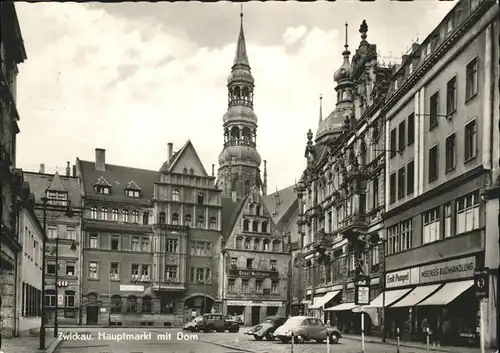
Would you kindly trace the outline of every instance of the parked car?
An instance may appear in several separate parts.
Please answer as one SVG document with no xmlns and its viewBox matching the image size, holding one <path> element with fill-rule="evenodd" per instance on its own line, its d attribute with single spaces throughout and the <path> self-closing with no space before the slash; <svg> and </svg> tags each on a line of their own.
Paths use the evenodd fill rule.
<svg viewBox="0 0 500 353">
<path fill-rule="evenodd" d="M 293 336 L 295 342 L 300 343 L 305 341 L 314 340 L 318 342 L 322 342 L 329 338 L 330 343 L 338 343 L 342 336 L 340 331 L 337 328 L 325 326 L 321 320 L 315 317 L 301 316 L 294 316 L 296 317 L 291 317 L 281 326 L 276 329 L 273 335 L 285 344 L 291 341 Z"/>
<path fill-rule="evenodd" d="M 230 316 L 229 315 L 228 320 L 236 323 L 240 326 L 243 326 L 244 324 L 244 322 L 241 316 Z"/>
<path fill-rule="evenodd" d="M 251 328 L 244 333 L 248 335 L 254 336 L 254 338 L 259 341 L 265 338 L 268 340 L 274 340 L 275 338 L 273 334 L 275 330 L 286 322 L 288 318 L 286 317 L 275 316 L 271 316 L 266 318 L 263 322 Z"/>
<path fill-rule="evenodd" d="M 230 320 L 225 316 L 221 314 L 215 314 L 211 313 L 209 314 L 205 314 L 192 320 L 192 321 L 184 325 L 184 329 L 194 332 L 202 331 L 207 333 L 215 331 L 219 332 L 223 332 L 228 331 L 232 333 L 235 333 L 239 331 L 239 325 L 236 323 Z"/>
</svg>

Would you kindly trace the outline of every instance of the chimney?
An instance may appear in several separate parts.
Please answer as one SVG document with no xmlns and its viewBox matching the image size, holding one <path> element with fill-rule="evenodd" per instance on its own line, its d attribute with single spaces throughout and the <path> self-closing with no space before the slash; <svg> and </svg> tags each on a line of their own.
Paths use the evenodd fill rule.
<svg viewBox="0 0 500 353">
<path fill-rule="evenodd" d="M 40 173 L 45 173 L 45 164 L 40 164 L 39 174 Z"/>
<path fill-rule="evenodd" d="M 70 176 L 71 174 L 70 162 L 68 161 L 67 160 L 66 175 L 66 176 Z"/>
<path fill-rule="evenodd" d="M 105 171 L 105 149 L 97 148 L 95 150 L 95 169 L 101 171 Z"/>
<path fill-rule="evenodd" d="M 233 202 L 237 202 L 237 193 L 236 191 L 232 191 L 231 197 L 232 195 L 232 200 Z"/>
<path fill-rule="evenodd" d="M 263 177 L 264 177 L 262 190 L 263 196 L 266 196 L 267 194 L 267 162 L 268 161 L 264 160 L 264 170 Z"/>
<path fill-rule="evenodd" d="M 76 165 L 73 165 L 72 168 L 72 176 L 75 177 L 76 177 Z"/>
<path fill-rule="evenodd" d="M 173 152 L 173 143 L 168 143 L 168 155 L 167 162 L 170 162 L 172 158 Z"/>
<path fill-rule="evenodd" d="M 212 164 L 212 177 L 216 176 L 215 175 L 215 164 Z"/>
</svg>

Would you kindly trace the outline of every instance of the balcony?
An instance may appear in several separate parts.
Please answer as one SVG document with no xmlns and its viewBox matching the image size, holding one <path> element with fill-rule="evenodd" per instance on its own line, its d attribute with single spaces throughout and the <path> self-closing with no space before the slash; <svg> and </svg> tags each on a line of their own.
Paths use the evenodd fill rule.
<svg viewBox="0 0 500 353">
<path fill-rule="evenodd" d="M 162 292 L 183 291 L 186 289 L 185 283 L 174 279 L 168 279 L 165 281 L 155 281 L 152 286 L 153 291 L 158 291 Z"/>
<path fill-rule="evenodd" d="M 256 143 L 250 140 L 240 139 L 236 139 L 238 140 L 230 140 L 224 143 L 224 148 L 225 148 L 229 146 L 246 146 L 255 148 L 256 147 Z"/>
<path fill-rule="evenodd" d="M 350 238 L 357 237 L 359 233 L 363 233 L 366 232 L 369 225 L 369 216 L 363 213 L 356 213 L 345 218 L 342 223 L 342 228 L 338 230 L 343 236 L 345 238 Z"/>
</svg>

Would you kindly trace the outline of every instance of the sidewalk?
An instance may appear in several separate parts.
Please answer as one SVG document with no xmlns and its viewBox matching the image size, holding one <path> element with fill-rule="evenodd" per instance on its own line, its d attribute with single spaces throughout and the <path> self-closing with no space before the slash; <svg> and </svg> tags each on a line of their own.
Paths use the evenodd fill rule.
<svg viewBox="0 0 500 353">
<path fill-rule="evenodd" d="M 49 353 L 53 353 L 56 349 L 61 341 L 53 337 L 53 333 L 48 333 L 46 337 L 46 348 L 43 352 L 39 350 L 39 336 L 31 336 L 15 337 L 7 339 L 8 338 L 3 338 L 2 343 L 2 347 L 0 348 L 0 352 L 7 353 L 38 353 L 42 352 Z"/>
<path fill-rule="evenodd" d="M 429 352 L 463 353 L 480 353 L 480 348 L 472 347 L 448 346 L 434 346 L 430 345 Z M 365 336 L 365 342 L 370 343 L 374 343 L 390 345 L 397 345 L 397 341 L 394 339 L 386 339 L 386 343 L 382 343 L 381 337 L 369 336 Z M 401 347 L 424 349 L 426 348 L 426 344 L 418 342 L 407 342 L 403 341 L 399 343 Z M 348 339 L 361 341 L 361 336 L 357 335 L 343 334 L 343 338 Z M 487 350 L 486 348 L 486 352 L 494 352 L 494 349 Z"/>
</svg>

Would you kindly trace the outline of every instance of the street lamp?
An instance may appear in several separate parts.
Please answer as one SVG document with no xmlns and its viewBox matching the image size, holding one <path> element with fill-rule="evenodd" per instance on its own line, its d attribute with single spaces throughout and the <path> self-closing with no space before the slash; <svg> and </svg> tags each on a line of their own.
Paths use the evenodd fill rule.
<svg viewBox="0 0 500 353">
<path fill-rule="evenodd" d="M 45 350 L 46 322 L 46 308 L 45 304 L 46 292 L 45 288 L 46 284 L 45 282 L 46 260 L 47 230 L 47 211 L 52 211 L 61 212 L 61 207 L 48 207 L 47 203 L 49 199 L 46 196 L 41 198 L 42 203 L 44 236 L 43 242 L 42 263 L 42 301 L 41 310 L 42 308 L 39 345 L 40 350 Z M 56 298 L 54 326 L 54 337 L 57 338 L 58 334 L 58 282 L 58 273 L 59 269 L 58 256 L 59 251 L 58 250 L 59 240 L 56 236 L 56 262 L 55 285 Z M 67 200 L 64 214 L 70 218 L 73 216 L 70 200 Z M 72 245 L 72 249 L 77 247 Z"/>
<path fill-rule="evenodd" d="M 287 316 L 290 317 L 292 316 L 292 310 L 293 292 L 292 279 L 293 281 L 292 264 L 292 249 L 291 234 L 289 230 L 287 233 L 283 234 L 283 238 L 286 238 L 287 243 L 286 247 L 289 258 L 287 273 L 287 282 L 288 288 L 287 299 L 288 303 L 287 308 Z"/>
</svg>

